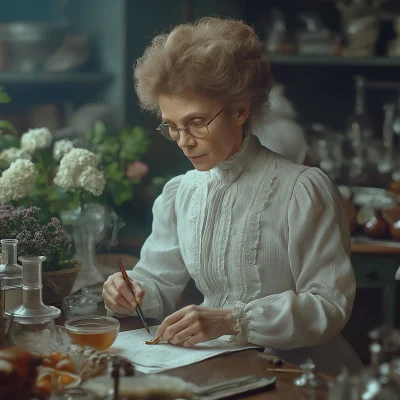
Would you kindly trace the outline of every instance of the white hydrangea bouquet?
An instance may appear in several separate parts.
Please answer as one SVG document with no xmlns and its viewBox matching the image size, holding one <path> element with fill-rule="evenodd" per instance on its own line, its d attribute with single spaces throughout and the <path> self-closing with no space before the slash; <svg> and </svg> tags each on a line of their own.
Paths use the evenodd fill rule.
<svg viewBox="0 0 400 400">
<path fill-rule="evenodd" d="M 53 134 L 46 128 L 30 129 L 20 137 L 20 147 L 10 147 L 0 152 L 0 164 L 3 170 L 0 179 L 0 204 L 10 204 L 21 205 L 34 204 L 47 211 L 52 215 L 57 215 L 60 210 L 73 209 L 79 206 L 83 208 L 85 204 L 102 194 L 105 186 L 106 179 L 103 172 L 98 167 L 98 160 L 95 154 L 84 148 L 74 148 L 72 142 L 64 140 L 53 143 Z"/>
<path fill-rule="evenodd" d="M 57 216 L 70 234 L 74 243 L 74 259 L 79 260 L 82 266 L 79 271 L 72 290 L 77 291 L 83 287 L 102 282 L 106 279 L 99 271 L 94 262 L 94 254 L 98 245 L 106 243 L 110 246 L 115 244 L 118 231 L 124 224 L 112 209 L 101 204 L 100 197 L 103 193 L 106 183 L 105 172 L 99 166 L 99 159 L 98 155 L 84 148 L 75 148 L 73 142 L 67 140 L 53 141 L 53 134 L 46 128 L 30 129 L 20 137 L 20 147 L 10 147 L 0 152 L 0 164 L 4 167 L 0 177 L 0 204 L 9 204 L 26 207 L 30 205 L 38 206 L 41 210 L 43 219 L 49 219 L 53 216 Z"/>
<path fill-rule="evenodd" d="M 71 235 L 75 245 L 75 259 L 82 263 L 73 290 L 105 281 L 94 263 L 93 255 L 100 244 L 110 247 L 116 244 L 118 231 L 125 225 L 112 208 L 132 200 L 134 186 L 140 183 L 143 176 L 148 173 L 148 166 L 139 160 L 149 147 L 149 135 L 140 128 L 125 129 L 118 135 L 111 134 L 102 123 L 96 123 L 84 139 L 84 148 L 77 146 L 76 141 L 66 140 L 55 141 L 52 133 L 46 128 L 31 129 L 19 137 L 11 135 L 6 141 L 1 128 L 13 128 L 0 120 L 0 205 L 9 204 L 26 208 L 32 205 L 39 207 L 42 213 L 42 219 L 49 219 L 54 216 L 58 218 Z"/>
</svg>

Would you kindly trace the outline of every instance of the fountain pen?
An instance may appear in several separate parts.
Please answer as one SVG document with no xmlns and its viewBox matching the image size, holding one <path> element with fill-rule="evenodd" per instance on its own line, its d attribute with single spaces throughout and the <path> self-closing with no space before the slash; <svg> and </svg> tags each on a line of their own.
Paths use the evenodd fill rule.
<svg viewBox="0 0 400 400">
<path fill-rule="evenodd" d="M 120 269 L 123 277 L 128 286 L 131 290 L 136 300 L 136 294 L 131 282 L 122 263 L 122 261 L 120 257 L 116 258 L 116 259 Z M 144 316 L 140 306 L 139 305 L 136 307 L 136 311 L 140 318 L 147 332 L 150 334 L 150 331 L 146 320 Z"/>
</svg>

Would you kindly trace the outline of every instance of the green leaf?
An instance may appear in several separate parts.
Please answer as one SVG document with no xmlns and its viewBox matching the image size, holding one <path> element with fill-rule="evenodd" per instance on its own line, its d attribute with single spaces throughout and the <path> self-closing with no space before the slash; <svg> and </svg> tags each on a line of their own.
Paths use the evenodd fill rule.
<svg viewBox="0 0 400 400">
<path fill-rule="evenodd" d="M 136 127 L 130 128 L 126 128 L 122 131 L 121 136 L 121 150 L 119 156 L 120 158 L 129 162 L 135 161 L 140 159 L 146 152 L 150 144 L 149 134 L 145 130 L 140 127 Z"/>
<path fill-rule="evenodd" d="M 116 181 L 107 181 L 106 187 L 108 192 L 112 194 L 113 200 L 113 204 L 119 206 L 133 198 L 134 190 L 134 186 L 131 181 L 126 179 Z"/>
<path fill-rule="evenodd" d="M 20 142 L 19 144 L 19 140 L 15 135 L 7 134 L 1 134 L 0 137 L 0 150 L 9 149 L 7 148 L 13 147 L 17 147 L 18 149 Z"/>
<path fill-rule="evenodd" d="M 88 140 L 94 144 L 95 145 L 101 144 L 106 136 L 107 134 L 107 129 L 103 122 L 99 121 L 98 120 L 88 132 L 86 136 Z"/>
<path fill-rule="evenodd" d="M 152 184 L 155 185 L 164 185 L 175 176 L 173 175 L 167 175 L 163 177 L 154 177 L 152 180 Z"/>
<path fill-rule="evenodd" d="M 4 103 L 10 103 L 11 101 L 11 99 L 9 95 L 4 91 L 3 87 L 0 86 L 0 103 L 6 104 Z"/>
<path fill-rule="evenodd" d="M 1 134 L 3 130 L 7 130 L 13 132 L 15 134 L 17 134 L 17 131 L 15 127 L 11 122 L 4 120 L 0 120 L 0 132 Z"/>
<path fill-rule="evenodd" d="M 4 170 L 8 168 L 10 165 L 10 164 L 7 160 L 0 158 L 0 170 Z"/>
<path fill-rule="evenodd" d="M 106 175 L 107 179 L 118 181 L 122 180 L 125 171 L 121 171 L 118 162 L 114 161 L 107 165 L 105 169 L 106 171 Z"/>
</svg>

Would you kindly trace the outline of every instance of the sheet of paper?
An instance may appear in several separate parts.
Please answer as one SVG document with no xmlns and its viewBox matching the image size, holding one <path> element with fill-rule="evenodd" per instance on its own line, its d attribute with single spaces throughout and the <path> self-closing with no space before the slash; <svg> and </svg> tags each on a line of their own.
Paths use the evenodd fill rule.
<svg viewBox="0 0 400 400">
<path fill-rule="evenodd" d="M 224 353 L 228 353 L 258 347 L 254 345 L 241 345 L 229 341 L 230 336 L 223 336 L 218 339 L 196 345 L 194 348 L 186 348 L 165 343 L 161 343 L 154 345 L 149 345 L 145 344 L 145 340 L 150 340 L 155 337 L 158 326 L 150 327 L 151 334 L 150 335 L 143 329 L 124 332 L 120 333 L 109 351 L 122 356 L 134 363 L 136 370 L 145 373 L 154 373 L 184 366 L 198 362 Z"/>
</svg>

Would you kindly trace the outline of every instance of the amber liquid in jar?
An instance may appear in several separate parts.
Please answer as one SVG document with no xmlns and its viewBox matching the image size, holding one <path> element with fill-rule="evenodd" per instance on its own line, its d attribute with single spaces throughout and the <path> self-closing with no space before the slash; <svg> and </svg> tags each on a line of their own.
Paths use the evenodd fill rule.
<svg viewBox="0 0 400 400">
<path fill-rule="evenodd" d="M 79 345 L 83 347 L 88 346 L 96 349 L 102 351 L 107 350 L 115 341 L 118 334 L 118 329 L 113 331 L 103 332 L 94 332 L 90 333 L 67 331 L 70 337 L 73 344 Z"/>
</svg>

